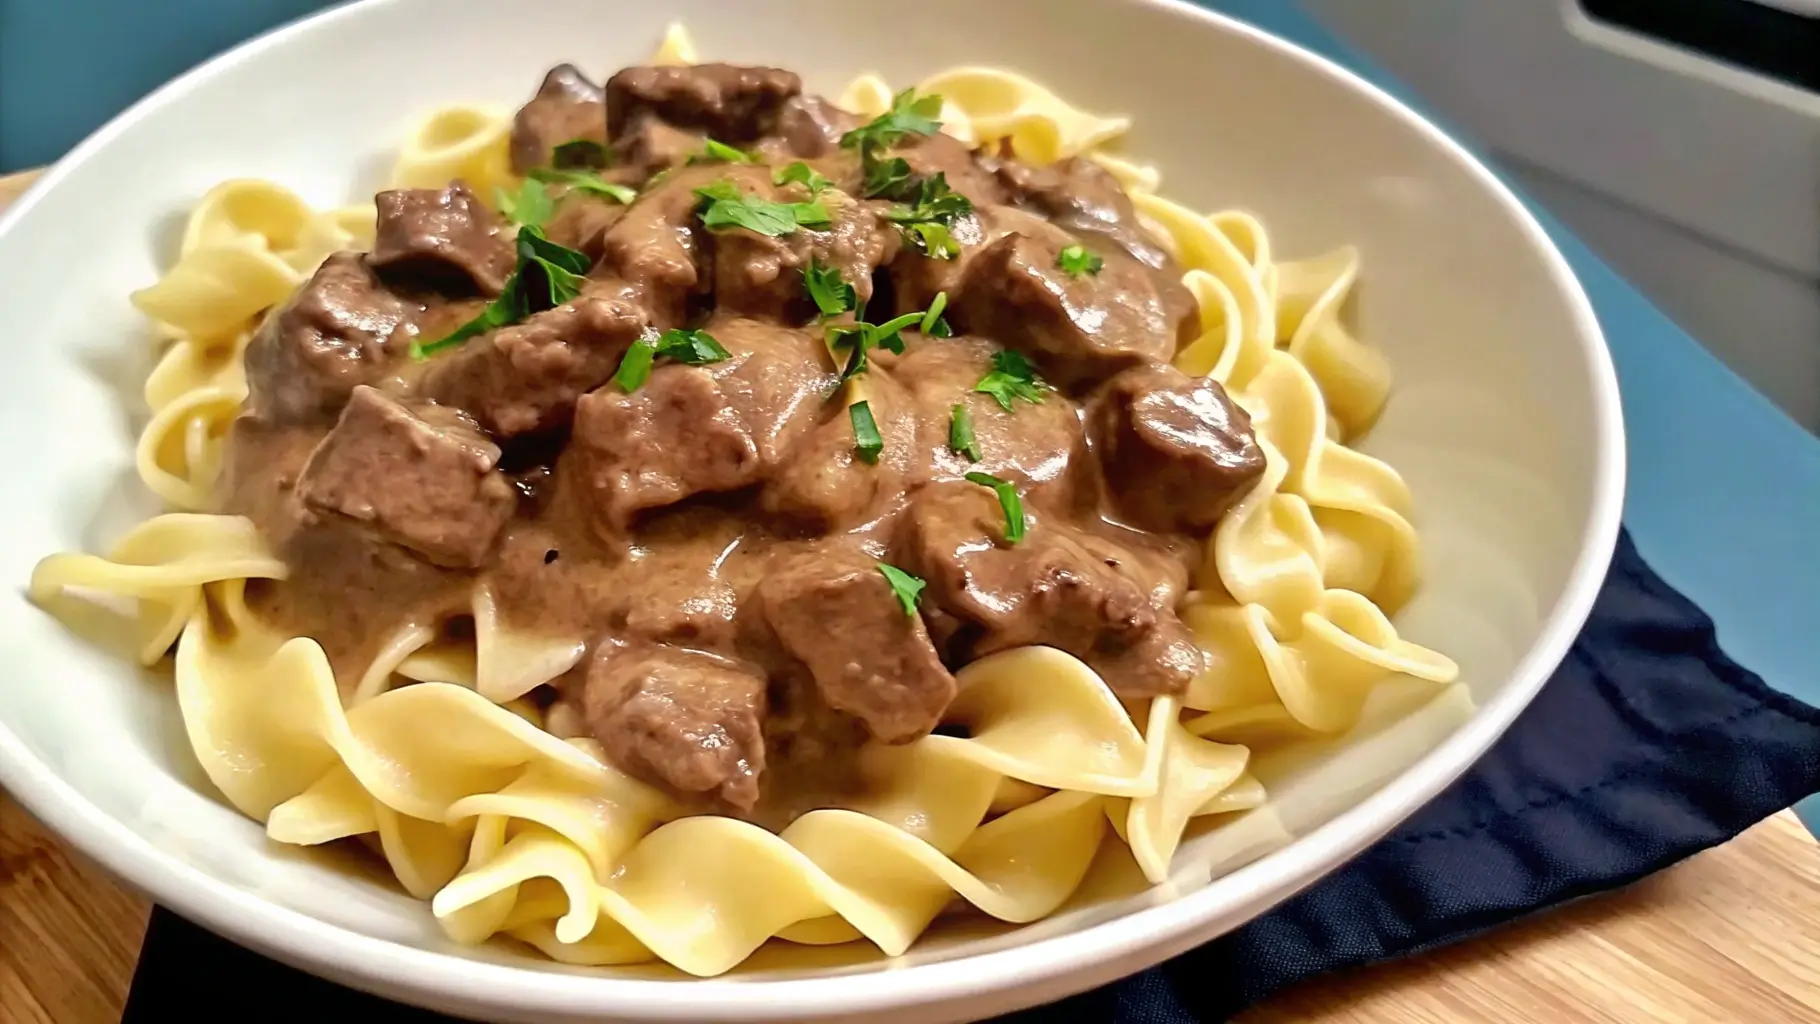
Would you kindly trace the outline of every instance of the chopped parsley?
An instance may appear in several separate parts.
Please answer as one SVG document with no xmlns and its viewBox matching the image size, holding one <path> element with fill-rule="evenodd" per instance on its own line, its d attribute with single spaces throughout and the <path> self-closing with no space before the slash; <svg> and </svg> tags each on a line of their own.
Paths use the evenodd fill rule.
<svg viewBox="0 0 1820 1024">
<path fill-rule="evenodd" d="M 888 197 L 900 201 L 884 215 L 898 225 L 907 243 L 932 258 L 953 259 L 960 249 L 949 229 L 957 219 L 972 212 L 973 205 L 965 196 L 953 191 L 946 181 L 945 173 L 939 172 L 933 176 L 910 179 Z"/>
<path fill-rule="evenodd" d="M 829 344 L 835 348 L 851 348 L 851 355 L 839 378 L 843 382 L 858 374 L 865 372 L 869 365 L 868 352 L 874 348 L 881 348 L 899 354 L 905 349 L 901 331 L 919 323 L 924 315 L 919 312 L 902 315 L 880 324 L 869 324 L 862 321 L 849 326 L 833 326 L 828 329 Z"/>
<path fill-rule="evenodd" d="M 948 336 L 952 332 L 940 333 L 936 332 L 945 330 L 946 325 L 942 318 L 942 314 L 945 310 L 948 303 L 947 293 L 943 291 L 937 293 L 924 315 L 918 330 L 925 335 L 940 337 Z"/>
<path fill-rule="evenodd" d="M 510 192 L 502 188 L 495 190 L 496 203 L 507 220 L 522 227 L 541 227 L 554 212 L 554 202 L 548 194 L 543 182 L 534 178 L 527 178 L 516 191 Z"/>
<path fill-rule="evenodd" d="M 627 206 L 637 199 L 638 191 L 628 186 L 607 181 L 599 175 L 590 171 L 552 168 L 534 168 L 528 173 L 531 180 L 548 184 L 560 184 L 568 186 L 572 191 L 604 196 Z"/>
<path fill-rule="evenodd" d="M 889 584 L 894 595 L 902 607 L 906 616 L 914 618 L 920 596 L 926 585 L 925 581 L 898 568 L 887 563 L 879 562 L 876 566 Z"/>
<path fill-rule="evenodd" d="M 604 143 L 591 139 L 578 138 L 556 145 L 552 152 L 552 166 L 557 169 L 599 169 L 608 166 L 611 161 L 611 153 Z"/>
<path fill-rule="evenodd" d="M 670 329 L 655 337 L 647 336 L 639 339 L 626 351 L 612 381 L 627 393 L 637 390 L 647 381 L 658 357 L 689 365 L 703 365 L 721 361 L 730 357 L 728 352 L 713 336 L 702 330 Z"/>
<path fill-rule="evenodd" d="M 863 194 L 870 197 L 895 195 L 904 191 L 912 177 L 912 171 L 907 161 L 902 158 L 879 159 L 868 153 L 863 160 L 864 176 L 862 187 Z"/>
<path fill-rule="evenodd" d="M 968 481 L 992 489 L 996 494 L 1005 518 L 1004 537 L 1007 543 L 1016 544 L 1024 538 L 1026 531 L 1026 518 L 1020 497 L 1012 483 L 982 472 L 971 472 L 964 477 Z"/>
<path fill-rule="evenodd" d="M 780 237 L 792 233 L 799 227 L 821 227 L 832 222 L 827 210 L 819 200 L 795 203 L 779 203 L 741 192 L 731 181 L 721 180 L 694 191 L 704 201 L 699 213 L 703 225 L 711 230 L 739 227 L 772 237 Z"/>
<path fill-rule="evenodd" d="M 707 137 L 704 141 L 704 148 L 701 152 L 690 157 L 688 162 L 692 164 L 715 162 L 749 164 L 754 162 L 753 156 L 748 152 Z"/>
<path fill-rule="evenodd" d="M 1084 275 L 1098 275 L 1103 267 L 1103 259 L 1088 251 L 1083 245 L 1075 244 L 1063 248 L 1057 256 L 1056 266 L 1072 277 L 1078 278 Z"/>
<path fill-rule="evenodd" d="M 914 87 L 903 91 L 894 98 L 890 110 L 870 122 L 846 133 L 840 139 L 840 147 L 862 151 L 887 149 L 897 145 L 908 134 L 930 135 L 941 129 L 941 122 L 935 118 L 941 113 L 942 99 L 938 94 L 916 95 Z"/>
<path fill-rule="evenodd" d="M 774 184 L 781 185 L 794 183 L 803 185 L 815 196 L 831 186 L 833 182 L 802 161 L 796 161 L 774 172 L 773 177 Z"/>
<path fill-rule="evenodd" d="M 1033 404 L 1042 403 L 1042 393 L 1052 388 L 1040 379 L 1022 354 L 1008 349 L 994 354 L 991 361 L 992 369 L 974 386 L 973 391 L 992 396 L 1006 412 L 1013 411 L 1013 400 L 1020 400 Z"/>
<path fill-rule="evenodd" d="M 849 414 L 855 437 L 855 454 L 862 460 L 868 463 L 876 463 L 883 448 L 883 441 L 867 401 L 860 401 L 849 407 Z"/>
<path fill-rule="evenodd" d="M 967 405 L 963 402 L 953 405 L 949 435 L 949 448 L 955 452 L 964 455 L 972 462 L 980 461 L 982 454 L 974 432 L 972 417 Z"/>
<path fill-rule="evenodd" d="M 832 317 L 857 308 L 857 296 L 854 286 L 843 279 L 838 268 L 822 264 L 818 259 L 812 259 L 809 265 L 802 270 L 805 290 L 818 309 L 822 317 Z"/>
<path fill-rule="evenodd" d="M 517 264 L 505 282 L 501 294 L 477 315 L 446 336 L 431 342 L 411 341 L 410 356 L 416 360 L 423 360 L 475 337 L 522 320 L 534 313 L 549 309 L 574 299 L 578 295 L 590 262 L 586 255 L 549 240 L 537 226 L 528 224 L 520 228 L 516 240 Z M 542 195 L 541 188 L 531 193 Z"/>
</svg>

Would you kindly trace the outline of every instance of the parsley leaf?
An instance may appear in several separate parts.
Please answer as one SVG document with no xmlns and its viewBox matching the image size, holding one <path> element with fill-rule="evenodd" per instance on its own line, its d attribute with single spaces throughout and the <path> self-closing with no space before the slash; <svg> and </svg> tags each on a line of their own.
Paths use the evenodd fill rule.
<svg viewBox="0 0 1820 1024">
<path fill-rule="evenodd" d="M 1063 248 L 1058 254 L 1056 266 L 1072 277 L 1078 278 L 1084 275 L 1098 275 L 1103 267 L 1103 259 L 1087 250 L 1081 245 L 1075 244 Z"/>
<path fill-rule="evenodd" d="M 935 222 L 917 222 L 900 226 L 906 242 L 916 249 L 932 259 L 955 259 L 959 253 L 959 246 L 946 226 Z"/>
<path fill-rule="evenodd" d="M 534 224 L 520 227 L 516 241 L 517 264 L 505 282 L 501 294 L 476 316 L 446 336 L 431 342 L 412 341 L 409 352 L 413 360 L 423 360 L 475 337 L 522 320 L 534 313 L 571 301 L 578 295 L 590 264 L 586 255 L 551 241 Z"/>
<path fill-rule="evenodd" d="M 748 164 L 755 162 L 753 156 L 749 153 L 711 138 L 705 138 L 703 151 L 690 157 L 688 161 L 689 164 L 716 162 Z"/>
<path fill-rule="evenodd" d="M 864 371 L 869 367 L 867 352 L 873 348 L 883 348 L 894 353 L 901 353 L 905 347 L 900 331 L 919 323 L 924 317 L 923 312 L 904 314 L 882 324 L 857 323 L 851 326 L 834 326 L 829 328 L 829 343 L 836 348 L 852 348 L 852 354 L 840 377 L 841 383 Z"/>
<path fill-rule="evenodd" d="M 945 326 L 941 317 L 948 303 L 948 298 L 945 291 L 940 291 L 934 298 L 923 316 L 918 329 L 922 334 L 934 336 L 935 329 L 941 326 Z"/>
<path fill-rule="evenodd" d="M 887 563 L 879 562 L 877 567 L 888 582 L 894 595 L 902 607 L 907 617 L 915 617 L 917 604 L 926 585 L 925 581 L 898 568 Z"/>
<path fill-rule="evenodd" d="M 611 153 L 603 142 L 591 139 L 578 138 L 556 145 L 552 152 L 552 166 L 557 169 L 597 169 L 607 167 L 611 161 Z"/>
<path fill-rule="evenodd" d="M 1015 351 L 1002 350 L 992 356 L 992 370 L 975 385 L 973 391 L 990 395 L 1008 412 L 1013 410 L 1013 399 L 1019 399 L 1032 404 L 1042 403 L 1042 392 L 1052 388 L 1041 380 L 1024 357 Z"/>
<path fill-rule="evenodd" d="M 842 148 L 857 149 L 864 153 L 869 150 L 888 149 L 910 134 L 931 135 L 940 129 L 942 123 L 935 119 L 941 112 L 942 100 L 936 93 L 918 97 L 912 87 L 894 97 L 890 110 L 867 124 L 845 133 L 839 141 Z"/>
<path fill-rule="evenodd" d="M 702 330 L 669 329 L 661 334 L 656 343 L 656 355 L 689 365 L 702 365 L 721 361 L 730 358 L 730 354 L 713 336 Z"/>
<path fill-rule="evenodd" d="M 975 436 L 971 414 L 965 403 L 956 403 L 952 409 L 949 436 L 949 446 L 951 450 L 964 455 L 972 462 L 980 461 L 982 454 Z"/>
<path fill-rule="evenodd" d="M 889 196 L 894 197 L 905 192 L 912 175 L 910 165 L 902 158 L 879 160 L 867 154 L 863 161 L 864 173 L 862 192 L 867 197 Z"/>
<path fill-rule="evenodd" d="M 933 176 L 910 179 L 891 196 L 901 201 L 885 214 L 886 218 L 897 223 L 907 243 L 932 258 L 951 259 L 958 255 L 959 247 L 948 228 L 959 218 L 972 212 L 973 205 L 965 196 L 953 191 L 946 181 L 945 173 L 939 172 Z"/>
<path fill-rule="evenodd" d="M 495 197 L 503 215 L 511 222 L 523 226 L 542 226 L 554 212 L 554 204 L 542 182 L 532 177 L 522 182 L 516 192 L 509 192 L 502 188 L 496 190 Z"/>
<path fill-rule="evenodd" d="M 817 307 L 822 317 L 831 317 L 857 308 L 857 296 L 854 286 L 843 279 L 838 268 L 822 264 L 818 259 L 812 259 L 810 264 L 802 270 L 806 292 Z"/>
<path fill-rule="evenodd" d="M 1024 538 L 1026 531 L 1026 520 L 1020 496 L 1013 484 L 982 472 L 967 473 L 965 479 L 970 482 L 987 487 L 995 491 L 1005 518 L 1004 536 L 1007 543 L 1016 544 Z"/>
<path fill-rule="evenodd" d="M 648 380 L 657 359 L 662 358 L 688 365 L 706 365 L 730 358 L 730 354 L 713 336 L 702 330 L 669 329 L 656 336 L 647 335 L 634 342 L 625 353 L 612 379 L 615 384 L 628 393 L 636 390 Z"/>
<path fill-rule="evenodd" d="M 796 161 L 773 173 L 773 183 L 779 185 L 794 183 L 800 184 L 809 189 L 812 195 L 817 195 L 831 186 L 833 182 L 802 161 Z"/>
<path fill-rule="evenodd" d="M 883 448 L 883 441 L 867 402 L 863 400 L 848 407 L 855 438 L 855 454 L 862 460 L 868 463 L 876 463 Z"/>
<path fill-rule="evenodd" d="M 549 184 L 564 184 L 574 191 L 604 196 L 627 206 L 637 199 L 637 191 L 628 186 L 606 181 L 597 174 L 582 170 L 569 170 L 550 168 L 533 168 L 528 176 L 533 180 Z"/>
<path fill-rule="evenodd" d="M 796 203 L 779 203 L 743 193 L 730 181 L 721 180 L 694 191 L 704 202 L 700 214 L 703 225 L 711 230 L 742 227 L 767 236 L 780 237 L 792 233 L 799 227 L 816 227 L 831 224 L 831 218 L 820 200 Z"/>
</svg>

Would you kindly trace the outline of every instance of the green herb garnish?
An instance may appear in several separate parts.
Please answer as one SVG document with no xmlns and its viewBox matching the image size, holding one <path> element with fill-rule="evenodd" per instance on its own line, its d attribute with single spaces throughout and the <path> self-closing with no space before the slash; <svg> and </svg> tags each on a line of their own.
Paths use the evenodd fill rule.
<svg viewBox="0 0 1820 1024">
<path fill-rule="evenodd" d="M 972 212 L 973 205 L 965 196 L 953 191 L 948 184 L 943 172 L 932 176 L 910 179 L 894 196 L 901 201 L 884 215 L 898 225 L 907 243 L 932 258 L 951 259 L 958 255 L 959 247 L 948 230 L 955 220 Z"/>
<path fill-rule="evenodd" d="M 963 454 L 972 462 L 980 461 L 982 454 L 975 436 L 971 414 L 965 403 L 956 403 L 952 409 L 949 436 L 949 448 L 959 454 Z"/>
<path fill-rule="evenodd" d="M 862 400 L 849 407 L 849 414 L 855 437 L 855 453 L 862 460 L 868 463 L 876 463 L 883 448 L 883 441 L 867 402 Z"/>
<path fill-rule="evenodd" d="M 658 357 L 689 365 L 705 365 L 730 358 L 730 354 L 713 336 L 702 330 L 669 329 L 659 335 L 642 337 L 629 347 L 613 377 L 613 382 L 628 393 L 636 390 L 647 381 Z"/>
<path fill-rule="evenodd" d="M 1021 400 L 1033 404 L 1041 404 L 1043 391 L 1053 389 L 1039 378 L 1026 359 L 1019 352 L 1004 350 L 994 354 L 991 363 L 993 369 L 974 386 L 973 391 L 990 395 L 1008 412 L 1013 410 L 1013 400 Z"/>
<path fill-rule="evenodd" d="M 578 138 L 554 146 L 552 153 L 552 166 L 557 169 L 599 169 L 608 166 L 611 161 L 611 152 L 604 143 L 592 139 Z"/>
<path fill-rule="evenodd" d="M 1063 248 L 1058 254 L 1056 266 L 1072 277 L 1078 278 L 1084 275 L 1098 275 L 1103 267 L 1103 259 L 1087 250 L 1083 245 L 1075 244 Z"/>
<path fill-rule="evenodd" d="M 774 184 L 781 185 L 793 183 L 800 184 L 809 189 L 812 195 L 817 195 L 831 186 L 833 182 L 802 161 L 796 161 L 774 172 L 773 179 Z"/>
<path fill-rule="evenodd" d="M 779 203 L 741 192 L 731 181 L 721 180 L 694 191 L 704 202 L 700 214 L 703 225 L 711 230 L 742 227 L 767 236 L 780 237 L 792 233 L 799 227 L 820 227 L 832 222 L 827 210 L 819 200 L 796 203 Z"/>
<path fill-rule="evenodd" d="M 750 153 L 710 138 L 706 138 L 703 151 L 690 157 L 688 161 L 690 164 L 714 162 L 749 164 L 755 161 Z"/>
<path fill-rule="evenodd" d="M 802 270 L 806 292 L 817 307 L 822 317 L 832 317 L 857 308 L 857 296 L 854 286 L 843 279 L 837 267 L 823 265 L 818 259 L 812 259 L 810 264 Z"/>
<path fill-rule="evenodd" d="M 964 477 L 968 481 L 992 489 L 996 494 L 1005 518 L 1004 536 L 1007 543 L 1016 544 L 1024 538 L 1026 530 L 1026 520 L 1021 500 L 1013 484 L 983 472 L 971 472 Z"/>
<path fill-rule="evenodd" d="M 898 568 L 887 563 L 879 562 L 876 566 L 888 582 L 894 595 L 902 607 L 906 616 L 914 619 L 919 598 L 926 585 L 925 581 Z"/>
<path fill-rule="evenodd" d="M 864 176 L 862 186 L 862 193 L 867 197 L 894 196 L 905 192 L 912 177 L 910 165 L 902 158 L 878 159 L 869 152 L 863 158 Z"/>
<path fill-rule="evenodd" d="M 496 202 L 504 216 L 510 221 L 521 226 L 541 227 L 554 212 L 554 203 L 541 181 L 533 177 L 522 182 L 516 191 L 509 192 L 502 188 L 495 190 Z"/>
<path fill-rule="evenodd" d="M 941 112 L 942 100 L 936 93 L 918 97 L 912 87 L 894 97 L 890 110 L 872 121 L 843 135 L 840 140 L 841 147 L 865 152 L 892 148 L 908 134 L 931 135 L 940 129 L 942 123 L 935 119 Z"/>
<path fill-rule="evenodd" d="M 849 326 L 830 326 L 828 336 L 830 345 L 835 348 L 850 348 L 852 353 L 840 377 L 843 382 L 866 370 L 869 364 L 867 354 L 872 348 L 882 348 L 895 353 L 902 353 L 905 346 L 900 331 L 918 324 L 925 314 L 918 312 L 903 315 L 881 324 L 869 324 L 862 321 Z"/>
<path fill-rule="evenodd" d="M 505 282 L 501 294 L 475 317 L 442 338 L 427 343 L 414 340 L 408 350 L 412 359 L 421 360 L 492 330 L 513 324 L 533 314 L 568 302 L 578 295 L 590 264 L 586 255 L 549 240 L 536 225 L 525 225 L 520 228 L 516 240 L 517 264 Z"/>
<path fill-rule="evenodd" d="M 528 174 L 530 179 L 544 183 L 566 185 L 573 191 L 597 195 L 612 199 L 624 205 L 629 205 L 637 198 L 638 192 L 629 186 L 606 181 L 597 174 L 583 170 L 568 170 L 553 168 L 534 168 Z"/>
</svg>

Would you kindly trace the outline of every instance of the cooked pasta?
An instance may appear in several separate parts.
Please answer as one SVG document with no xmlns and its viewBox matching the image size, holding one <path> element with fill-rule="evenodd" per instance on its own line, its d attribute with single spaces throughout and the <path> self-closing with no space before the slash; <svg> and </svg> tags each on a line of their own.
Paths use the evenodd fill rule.
<svg viewBox="0 0 1820 1024">
<path fill-rule="evenodd" d="M 369 835 L 400 881 L 462 943 L 506 934 L 568 964 L 663 961 L 695 976 L 725 973 L 771 939 L 818 944 L 864 938 L 887 955 L 901 954 L 957 899 L 1003 922 L 1028 922 L 1052 913 L 1079 888 L 1104 841 L 1124 842 L 1148 880 L 1162 882 L 1191 819 L 1233 815 L 1267 802 L 1246 743 L 1339 734 L 1355 725 L 1369 693 L 1391 677 L 1452 683 L 1454 663 L 1400 637 L 1390 619 L 1422 577 L 1410 492 L 1393 468 L 1348 446 L 1376 420 L 1391 387 L 1384 356 L 1351 335 L 1341 316 L 1361 264 L 1352 248 L 1297 262 L 1276 261 L 1264 225 L 1242 212 L 1198 213 L 1158 196 L 1159 174 L 1112 149 L 1128 121 L 1084 112 L 1019 74 L 961 67 L 919 82 L 917 92 L 939 95 L 942 132 L 1036 167 L 1073 157 L 1096 161 L 1120 183 L 1199 309 L 1174 366 L 1219 383 L 1254 426 L 1264 469 L 1210 531 L 1179 611 L 1202 661 L 1180 692 L 1123 697 L 1082 657 L 1033 643 L 982 655 L 959 667 L 938 731 L 858 750 L 856 792 L 820 800 L 777 827 L 704 808 L 628 768 L 539 695 L 589 656 L 584 636 L 526 630 L 509 615 L 507 595 L 483 579 L 434 612 L 412 608 L 352 654 L 298 634 L 252 605 L 248 590 L 293 574 L 271 537 L 220 498 L 231 427 L 249 399 L 248 340 L 335 252 L 375 248 L 373 205 L 318 211 L 275 182 L 234 179 L 209 191 L 192 211 L 176 264 L 131 300 L 157 328 L 163 352 L 144 389 L 151 416 L 137 447 L 138 475 L 171 510 L 132 530 L 107 555 L 53 554 L 37 566 L 30 591 L 41 603 L 69 588 L 133 599 L 135 648 L 148 665 L 173 655 L 177 699 L 195 756 L 224 797 L 281 843 L 312 845 Z M 518 188 L 511 111 L 455 105 L 431 113 L 405 140 L 390 180 L 397 189 L 440 189 L 459 178 L 484 197 Z M 837 104 L 866 119 L 891 113 L 899 94 L 869 75 L 838 93 Z M 650 63 L 674 68 L 696 64 L 693 42 L 676 27 Z M 880 400 L 876 382 L 855 376 L 842 403 L 850 411 Z"/>
</svg>

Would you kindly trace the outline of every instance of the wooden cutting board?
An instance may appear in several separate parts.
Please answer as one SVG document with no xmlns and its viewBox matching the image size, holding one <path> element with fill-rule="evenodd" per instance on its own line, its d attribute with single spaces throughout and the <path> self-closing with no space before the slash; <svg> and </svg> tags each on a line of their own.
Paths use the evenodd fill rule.
<svg viewBox="0 0 1820 1024">
<path fill-rule="evenodd" d="M 1544 913 L 1471 942 L 1427 955 L 1346 973 L 1302 986 L 1242 1016 L 1243 1024 L 1789 1024 L 1820 1021 L 1820 848 L 1792 814 L 1784 811 L 1736 839 L 1622 891 Z M 110 1024 L 118 1020 L 150 909 L 144 900 L 79 859 L 0 792 L 0 1022 L 7 1024 Z M 31 175 L 0 176 L 0 208 L 23 191 Z"/>
</svg>

